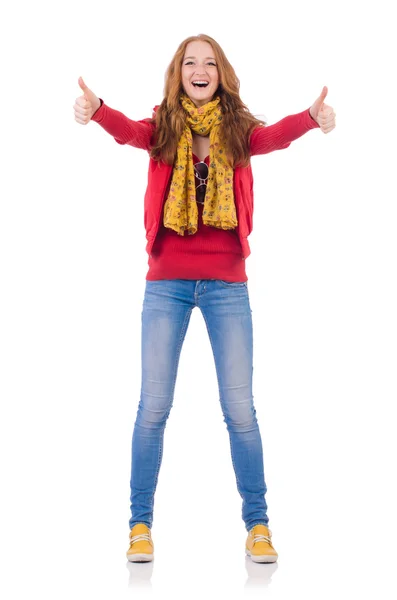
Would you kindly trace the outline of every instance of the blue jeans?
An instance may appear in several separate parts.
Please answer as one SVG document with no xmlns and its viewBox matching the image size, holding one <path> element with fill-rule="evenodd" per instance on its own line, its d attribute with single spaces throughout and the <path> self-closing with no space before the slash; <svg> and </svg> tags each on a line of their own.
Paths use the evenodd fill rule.
<svg viewBox="0 0 397 600">
<path fill-rule="evenodd" d="M 238 491 L 242 499 L 242 518 L 248 531 L 256 524 L 268 525 L 262 442 L 253 401 L 252 386 L 253 362 L 253 345 L 252 314 L 246 282 L 232 283 L 215 279 L 198 280 L 174 279 L 168 280 L 146 281 L 142 315 L 142 343 L 141 348 L 142 370 L 141 394 L 132 438 L 130 528 L 141 522 L 152 528 L 154 498 L 162 457 L 165 425 L 173 403 L 174 391 L 180 354 L 193 308 L 198 305 L 203 315 L 212 347 L 217 375 L 221 407 L 229 435 L 231 455 Z"/>
</svg>

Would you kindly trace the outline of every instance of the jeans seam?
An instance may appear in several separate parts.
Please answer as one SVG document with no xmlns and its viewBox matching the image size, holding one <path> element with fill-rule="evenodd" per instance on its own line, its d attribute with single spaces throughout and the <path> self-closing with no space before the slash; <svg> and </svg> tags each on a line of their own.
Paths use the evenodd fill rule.
<svg viewBox="0 0 397 600">
<path fill-rule="evenodd" d="M 219 391 L 220 401 L 222 407 L 223 413 L 225 413 L 224 406 L 222 399 L 222 395 L 220 391 L 220 382 L 218 372 L 218 367 L 217 358 L 211 333 L 207 319 L 203 310 L 202 313 L 205 321 L 211 345 L 214 357 L 216 368 L 216 372 L 218 384 Z M 228 431 L 229 440 L 230 452 L 234 471 L 236 480 L 237 488 L 241 498 L 244 500 L 244 496 L 242 493 L 236 470 L 236 468 L 233 456 L 233 452 L 230 435 Z M 255 523 L 246 529 L 249 531 L 257 524 L 262 524 L 268 527 L 268 523 L 263 523 L 263 521 Z M 250 307 L 250 311 L 252 315 L 252 311 Z M 253 370 L 253 364 L 252 366 L 252 372 Z"/>
<path fill-rule="evenodd" d="M 202 312 L 205 321 L 209 337 L 213 353 L 216 367 L 216 372 L 218 384 L 219 393 L 220 401 L 223 413 L 225 414 L 225 410 L 224 405 L 222 399 L 222 395 L 220 391 L 220 382 L 218 372 L 218 367 L 216 354 L 210 330 L 207 319 L 203 311 Z M 237 486 L 240 496 L 243 498 L 238 478 L 233 456 L 233 452 L 231 442 L 230 435 L 228 431 L 230 451 L 233 466 L 236 479 Z"/>
<path fill-rule="evenodd" d="M 187 329 L 187 325 L 189 321 L 192 312 L 192 308 L 186 313 L 183 325 L 182 325 L 180 337 L 175 355 L 174 367 L 173 376 L 173 385 L 171 391 L 171 403 L 165 420 L 162 434 L 159 447 L 158 462 L 155 476 L 154 489 L 151 501 L 151 511 L 153 511 L 154 503 L 154 498 L 157 485 L 161 459 L 163 447 L 163 440 L 164 432 L 169 414 L 171 409 L 173 400 L 176 381 L 178 364 L 183 341 Z"/>
<path fill-rule="evenodd" d="M 247 288 L 247 282 L 226 282 L 223 280 L 218 279 L 219 283 L 224 287 L 227 288 L 229 287 L 237 289 L 240 288 L 242 289 Z"/>
</svg>

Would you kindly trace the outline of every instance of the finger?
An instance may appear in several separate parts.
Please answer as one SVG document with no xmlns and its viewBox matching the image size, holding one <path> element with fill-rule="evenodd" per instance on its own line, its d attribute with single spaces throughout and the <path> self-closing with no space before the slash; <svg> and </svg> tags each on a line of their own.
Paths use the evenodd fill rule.
<svg viewBox="0 0 397 600">
<path fill-rule="evenodd" d="M 335 113 L 332 112 L 332 113 L 327 114 L 326 116 L 319 114 L 318 117 L 319 124 L 326 125 L 334 121 L 335 117 Z"/>
<path fill-rule="evenodd" d="M 324 124 L 326 126 L 327 126 L 331 125 L 335 123 L 335 117 L 334 115 L 330 115 L 329 117 L 325 119 Z"/>
<path fill-rule="evenodd" d="M 89 122 L 89 118 L 88 120 L 86 119 L 79 118 L 79 117 L 75 115 L 75 121 L 79 123 L 79 124 L 83 124 L 84 125 L 88 123 Z"/>
<path fill-rule="evenodd" d="M 78 83 L 80 87 L 84 92 L 88 91 L 88 88 L 84 81 L 82 77 L 80 76 L 78 79 Z"/>
<path fill-rule="evenodd" d="M 332 130 L 334 129 L 335 125 L 331 125 L 323 127 L 322 125 L 321 129 L 324 133 L 328 133 Z"/>
<path fill-rule="evenodd" d="M 324 86 L 321 93 L 319 97 L 319 100 L 320 104 L 324 101 L 328 93 L 328 88 L 325 86 Z"/>
<path fill-rule="evenodd" d="M 75 112 L 76 112 L 83 116 L 85 115 L 89 115 L 92 111 L 92 109 L 90 108 L 84 108 L 79 105 L 75 104 L 73 108 L 74 108 Z"/>
<path fill-rule="evenodd" d="M 323 114 L 331 114 L 329 113 L 333 112 L 333 108 L 327 105 L 323 105 L 323 106 L 320 111 Z"/>
<path fill-rule="evenodd" d="M 82 107 L 78 104 L 74 104 L 73 107 L 76 113 L 80 114 L 81 115 L 88 115 L 90 111 L 88 108 L 84 108 Z"/>
<path fill-rule="evenodd" d="M 91 103 L 90 102 L 85 96 L 81 96 L 76 99 L 76 103 L 83 107 L 89 107 Z"/>
</svg>

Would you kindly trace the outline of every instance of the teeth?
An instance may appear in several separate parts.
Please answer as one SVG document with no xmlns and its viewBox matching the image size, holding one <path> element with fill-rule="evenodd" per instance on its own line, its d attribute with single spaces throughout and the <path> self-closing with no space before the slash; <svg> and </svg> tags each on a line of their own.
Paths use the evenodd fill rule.
<svg viewBox="0 0 397 600">
<path fill-rule="evenodd" d="M 208 85 L 209 82 L 205 81 L 197 80 L 198 81 L 193 81 L 192 84 L 195 85 Z"/>
</svg>

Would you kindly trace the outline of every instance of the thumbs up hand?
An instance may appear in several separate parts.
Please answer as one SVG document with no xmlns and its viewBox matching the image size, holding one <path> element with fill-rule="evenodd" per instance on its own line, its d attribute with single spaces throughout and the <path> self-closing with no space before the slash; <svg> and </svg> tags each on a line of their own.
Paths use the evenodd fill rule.
<svg viewBox="0 0 397 600">
<path fill-rule="evenodd" d="M 78 123 L 83 124 L 87 124 L 90 120 L 95 112 L 100 108 L 101 104 L 100 99 L 88 88 L 84 82 L 82 77 L 79 76 L 78 83 L 83 92 L 83 95 L 77 98 L 74 105 L 75 119 Z"/>
<path fill-rule="evenodd" d="M 314 103 L 309 110 L 312 117 L 318 124 L 323 133 L 328 133 L 335 128 L 335 118 L 336 114 L 331 106 L 324 103 L 324 100 L 328 93 L 328 89 L 325 85 L 320 95 Z"/>
</svg>

